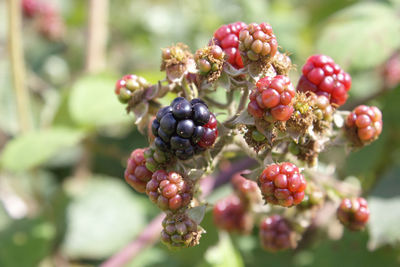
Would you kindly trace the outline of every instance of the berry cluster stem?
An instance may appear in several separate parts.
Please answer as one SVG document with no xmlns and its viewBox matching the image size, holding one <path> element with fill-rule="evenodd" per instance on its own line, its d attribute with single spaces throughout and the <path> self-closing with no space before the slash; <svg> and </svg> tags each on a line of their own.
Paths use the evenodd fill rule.
<svg viewBox="0 0 400 267">
<path fill-rule="evenodd" d="M 223 124 L 225 127 L 230 128 L 235 128 L 236 124 L 233 123 L 234 121 L 241 113 L 246 107 L 247 101 L 249 94 L 250 91 L 248 87 L 246 85 L 242 91 L 241 99 L 240 100 L 238 107 L 234 115 L 230 118 L 226 120 Z"/>
<path fill-rule="evenodd" d="M 90 73 L 95 73 L 100 71 L 104 69 L 106 65 L 106 52 L 108 36 L 108 12 L 109 0 L 91 0 L 90 3 L 89 13 L 88 36 L 87 50 L 86 65 L 86 70 Z"/>
<path fill-rule="evenodd" d="M 21 15 L 21 4 L 19 0 L 7 0 L 8 13 L 8 28 L 9 40 L 10 60 L 13 78 L 13 82 L 15 91 L 19 121 L 20 131 L 25 132 L 29 131 L 32 127 L 30 113 L 29 93 L 25 83 L 26 79 L 26 75 L 24 57 L 22 35 L 21 31 L 22 29 L 21 24 L 22 20 Z"/>
</svg>

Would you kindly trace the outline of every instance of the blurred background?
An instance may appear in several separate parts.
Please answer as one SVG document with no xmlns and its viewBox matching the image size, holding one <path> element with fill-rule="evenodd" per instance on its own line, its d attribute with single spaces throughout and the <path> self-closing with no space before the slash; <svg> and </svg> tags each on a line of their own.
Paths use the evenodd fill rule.
<svg viewBox="0 0 400 267">
<path fill-rule="evenodd" d="M 384 129 L 379 141 L 352 154 L 342 149 L 332 149 L 323 155 L 324 162 L 337 165 L 337 178 L 357 177 L 369 201 L 371 216 L 368 230 L 358 233 L 346 231 L 344 235 L 317 231 L 312 240 L 300 249 L 274 254 L 264 252 L 259 245 L 256 229 L 250 236 L 220 235 L 212 224 L 211 215 L 207 214 L 202 225 L 207 231 L 198 247 L 172 253 L 159 243 L 143 250 L 125 266 L 262 266 L 400 266 L 400 108 L 400 1 L 312 0 L 197 0 L 94 0 L 90 1 L 74 0 L 36 0 L 45 6 L 40 15 L 30 14 L 29 7 L 24 6 L 24 12 L 8 8 L 16 0 L 0 1 L 0 267 L 49 266 L 97 266 L 130 243 L 160 211 L 144 196 L 138 194 L 123 181 L 125 161 L 134 148 L 147 146 L 146 139 L 135 130 L 133 118 L 127 114 L 114 95 L 114 81 L 128 73 L 140 74 L 153 83 L 164 77 L 159 68 L 161 48 L 180 42 L 188 44 L 193 51 L 205 46 L 215 30 L 221 25 L 237 21 L 252 22 L 270 22 L 283 52 L 289 52 L 298 69 L 290 74 L 295 84 L 303 64 L 310 54 L 326 53 L 352 75 L 353 83 L 347 109 L 363 102 L 378 106 L 383 112 Z M 227 184 L 209 196 L 210 203 L 230 192 Z M 16 26 L 14 19 L 21 15 L 22 27 Z M 24 61 L 18 60 L 18 53 L 23 49 Z"/>
</svg>

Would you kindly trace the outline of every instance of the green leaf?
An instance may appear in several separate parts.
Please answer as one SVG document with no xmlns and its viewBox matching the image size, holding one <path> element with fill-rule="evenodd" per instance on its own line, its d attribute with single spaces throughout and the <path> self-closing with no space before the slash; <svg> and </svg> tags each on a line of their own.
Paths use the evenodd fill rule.
<svg viewBox="0 0 400 267">
<path fill-rule="evenodd" d="M 129 243 L 145 225 L 146 211 L 149 205 L 146 198 L 146 202 L 139 197 L 124 183 L 116 178 L 97 176 L 88 178 L 84 184 L 67 184 L 67 190 L 72 198 L 70 204 L 67 208 L 67 229 L 62 246 L 62 250 L 67 256 L 75 259 L 79 258 L 96 259 L 108 257 Z"/>
<path fill-rule="evenodd" d="M 372 192 L 372 196 L 368 199 L 370 211 L 370 221 L 369 225 L 370 239 L 368 244 L 369 248 L 374 249 L 387 244 L 393 245 L 400 242 L 400 230 L 399 226 L 400 216 L 400 211 L 398 207 L 400 206 L 400 197 L 398 193 L 398 189 L 400 185 L 399 174 L 400 176 L 400 167 L 398 166 L 386 172 Z"/>
<path fill-rule="evenodd" d="M 47 255 L 50 253 L 55 235 L 55 226 L 42 218 L 37 218 L 35 219 L 26 219 L 15 221 L 7 228 L 0 233 L 0 266 L 4 267 L 25 266 L 38 266 L 40 261 Z"/>
<path fill-rule="evenodd" d="M 205 255 L 205 259 L 211 266 L 216 267 L 240 267 L 244 266 L 243 260 L 239 252 L 234 247 L 228 234 L 224 232 L 220 233 L 220 238 L 219 243 L 215 246 L 209 248 Z"/>
<path fill-rule="evenodd" d="M 118 100 L 114 92 L 115 83 L 116 79 L 104 75 L 97 75 L 87 76 L 79 80 L 74 84 L 69 101 L 69 110 L 73 120 L 80 124 L 89 127 L 104 126 L 117 125 L 115 124 L 126 123 L 133 120 L 126 112 L 125 107 Z"/>
<path fill-rule="evenodd" d="M 31 132 L 17 137 L 9 142 L 4 149 L 0 159 L 1 166 L 6 169 L 12 171 L 22 171 L 30 169 L 43 163 L 50 159 L 58 153 L 62 153 L 64 148 L 76 145 L 84 136 L 84 132 L 79 130 L 64 128 L 52 128 L 33 132 Z"/>
<path fill-rule="evenodd" d="M 188 210 L 188 215 L 190 219 L 194 220 L 197 224 L 201 224 L 201 223 L 204 218 L 206 211 L 207 206 L 206 205 L 203 205 L 199 206 L 192 208 Z"/>
<path fill-rule="evenodd" d="M 400 216 L 400 197 L 385 199 L 376 197 L 372 197 L 368 200 L 370 211 L 370 220 L 369 227 L 370 239 L 368 245 L 369 249 L 375 249 L 384 245 L 390 244 L 391 245 L 399 244 L 400 240 L 400 230 L 399 226 Z"/>
<path fill-rule="evenodd" d="M 319 51 L 333 57 L 336 62 L 343 68 L 347 70 L 351 69 L 360 70 L 372 68 L 384 62 L 400 45 L 400 34 L 398 34 L 400 26 L 400 20 L 396 18 L 395 10 L 385 3 L 369 2 L 354 5 L 337 13 L 329 19 L 317 43 L 317 47 Z"/>
</svg>

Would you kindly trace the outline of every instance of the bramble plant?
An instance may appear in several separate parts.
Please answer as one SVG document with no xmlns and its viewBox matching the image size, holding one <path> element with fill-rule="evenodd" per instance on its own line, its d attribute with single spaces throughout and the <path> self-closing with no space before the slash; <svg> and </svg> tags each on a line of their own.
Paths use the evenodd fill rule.
<svg viewBox="0 0 400 267">
<path fill-rule="evenodd" d="M 215 170 L 227 153 L 243 154 L 254 159 L 257 165 L 252 171 L 234 175 L 232 182 L 234 193 L 216 203 L 213 208 L 214 224 L 222 230 L 244 234 L 251 232 L 255 223 L 259 225 L 260 241 L 264 250 L 273 251 L 295 248 L 314 218 L 325 205 L 336 205 L 338 220 L 351 230 L 362 230 L 368 221 L 369 213 L 367 202 L 353 186 L 318 167 L 320 153 L 332 146 L 344 146 L 351 150 L 358 149 L 376 140 L 382 131 L 382 114 L 378 108 L 361 105 L 351 111 L 338 109 L 346 102 L 351 85 L 351 77 L 327 55 L 311 55 L 302 68 L 302 74 L 297 84 L 291 81 L 288 75 L 293 68 L 288 54 L 278 51 L 278 43 L 272 28 L 268 23 L 252 24 L 237 22 L 219 27 L 215 32 L 208 45 L 192 54 L 187 46 L 181 43 L 162 49 L 161 68 L 166 74 L 165 79 L 151 85 L 143 78 L 136 75 L 126 75 L 116 83 L 115 92 L 128 111 L 135 114 L 137 128 L 148 137 L 149 147 L 135 149 L 128 160 L 124 179 L 137 191 L 147 194 L 152 202 L 166 213 L 160 240 L 172 248 L 195 246 L 201 241 L 201 235 L 206 231 L 200 226 L 207 204 L 201 193 L 200 180 Z M 162 107 L 159 100 L 172 94 L 178 96 L 167 106 Z M 225 101 L 215 98 L 215 91 L 223 91 L 226 95 Z"/>
</svg>

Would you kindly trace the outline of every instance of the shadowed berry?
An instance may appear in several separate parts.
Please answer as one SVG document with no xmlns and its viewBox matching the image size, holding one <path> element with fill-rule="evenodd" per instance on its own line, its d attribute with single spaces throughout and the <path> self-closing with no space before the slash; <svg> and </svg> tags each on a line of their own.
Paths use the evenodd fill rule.
<svg viewBox="0 0 400 267">
<path fill-rule="evenodd" d="M 163 229 L 161 233 L 161 241 L 166 245 L 172 249 L 175 248 L 190 247 L 198 245 L 201 233 L 196 222 L 191 219 L 184 213 L 178 213 L 176 214 L 168 214 L 162 223 Z"/>
<path fill-rule="evenodd" d="M 261 244 L 263 248 L 267 251 L 274 252 L 284 250 L 291 248 L 295 248 L 296 244 L 295 239 L 295 234 L 288 222 L 288 221 L 279 215 L 273 215 L 270 217 L 266 218 L 261 221 L 259 235 Z"/>
<path fill-rule="evenodd" d="M 367 201 L 363 198 L 359 197 L 360 198 L 353 198 L 351 199 L 347 198 L 343 199 L 340 205 L 337 210 L 337 216 L 340 222 L 344 225 L 351 230 L 356 231 L 364 229 L 367 222 L 369 218 L 369 214 L 370 214 Z"/>
<path fill-rule="evenodd" d="M 302 69 L 302 75 L 298 83 L 297 90 L 304 92 L 312 92 L 318 95 L 324 95 L 333 103 L 339 106 L 343 105 L 346 101 L 348 97 L 348 92 L 351 86 L 351 79 L 350 75 L 342 70 L 333 60 L 333 59 L 325 55 L 314 55 L 309 57 Z"/>
<path fill-rule="evenodd" d="M 240 198 L 235 195 L 232 195 L 218 201 L 215 205 L 213 211 L 213 216 L 215 225 L 219 228 L 229 232 L 235 232 L 245 234 L 250 232 L 253 226 L 253 220 L 250 214 L 247 213 L 245 205 L 242 203 Z"/>
<path fill-rule="evenodd" d="M 135 149 L 131 154 L 127 161 L 127 165 L 124 176 L 126 182 L 134 188 L 137 192 L 144 193 L 146 190 L 146 186 L 147 182 L 151 179 L 153 173 L 146 168 L 146 161 L 144 155 L 145 149 Z"/>
<path fill-rule="evenodd" d="M 38 14 L 39 10 L 40 12 L 41 5 L 39 1 L 37 0 L 23 0 L 21 1 L 22 7 L 23 15 L 28 18 L 31 18 Z"/>
<path fill-rule="evenodd" d="M 262 193 L 267 203 L 288 207 L 299 204 L 303 200 L 305 192 L 306 186 L 306 181 L 303 175 L 301 174 L 299 169 L 294 164 L 287 162 L 279 164 L 272 164 L 266 167 L 260 176 L 258 182 Z"/>
<path fill-rule="evenodd" d="M 243 202 L 247 204 L 252 203 L 257 203 L 261 201 L 262 199 L 261 192 L 256 182 L 248 179 L 244 177 L 241 175 L 243 172 L 235 174 L 232 178 L 231 182 L 235 191 L 242 201 Z"/>
</svg>

